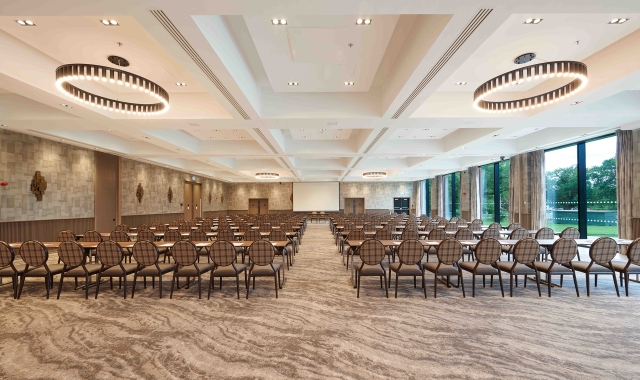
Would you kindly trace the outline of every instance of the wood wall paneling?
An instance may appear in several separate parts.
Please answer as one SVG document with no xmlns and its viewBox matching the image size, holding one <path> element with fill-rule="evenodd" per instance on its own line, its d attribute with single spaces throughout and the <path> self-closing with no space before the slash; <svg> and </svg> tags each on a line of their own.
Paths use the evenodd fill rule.
<svg viewBox="0 0 640 380">
<path fill-rule="evenodd" d="M 95 152 L 95 229 L 98 231 L 112 231 L 117 226 L 119 199 L 119 190 L 120 186 L 119 181 L 119 157 L 110 154 L 99 152 Z"/>
<path fill-rule="evenodd" d="M 69 230 L 76 234 L 81 234 L 88 230 L 94 229 L 95 222 L 94 218 L 75 218 L 73 219 L 55 219 L 49 220 L 27 221 L 5 222 L 0 223 L 0 241 L 11 242 L 20 242 L 29 240 L 50 241 L 56 241 L 58 233 L 63 230 Z"/>
<path fill-rule="evenodd" d="M 155 221 L 159 221 L 164 223 L 168 223 L 174 220 L 185 217 L 183 213 L 171 213 L 169 214 L 158 214 L 136 215 L 122 216 L 122 223 L 130 227 L 135 227 L 141 224 L 145 224 L 150 225 Z M 99 231 L 102 232 L 108 232 L 106 231 Z"/>
</svg>

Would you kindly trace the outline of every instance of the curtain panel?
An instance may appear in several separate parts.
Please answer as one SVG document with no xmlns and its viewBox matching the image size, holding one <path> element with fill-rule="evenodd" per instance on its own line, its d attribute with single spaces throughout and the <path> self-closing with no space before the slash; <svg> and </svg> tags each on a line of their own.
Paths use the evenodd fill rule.
<svg viewBox="0 0 640 380">
<path fill-rule="evenodd" d="M 509 193 L 509 223 L 520 222 L 525 228 L 534 229 L 539 229 L 546 226 L 546 184 L 544 164 L 544 150 L 536 151 L 522 154 L 511 157 L 510 162 Z"/>
<path fill-rule="evenodd" d="M 627 130 L 618 130 L 616 133 L 617 140 L 616 155 L 616 166 L 617 188 L 618 233 L 620 238 L 627 239 L 633 239 L 632 219 L 633 203 L 633 131 Z"/>
<path fill-rule="evenodd" d="M 442 216 L 441 213 L 443 211 L 441 207 L 442 203 L 441 197 L 441 193 L 442 175 L 436 175 L 432 182 L 431 193 L 432 198 L 431 199 L 432 217 L 437 216 Z"/>
<path fill-rule="evenodd" d="M 545 162 L 545 155 L 543 149 L 529 153 L 528 159 L 530 166 L 530 199 L 531 221 L 531 228 L 536 230 L 541 228 L 546 227 L 546 185 Z"/>
</svg>

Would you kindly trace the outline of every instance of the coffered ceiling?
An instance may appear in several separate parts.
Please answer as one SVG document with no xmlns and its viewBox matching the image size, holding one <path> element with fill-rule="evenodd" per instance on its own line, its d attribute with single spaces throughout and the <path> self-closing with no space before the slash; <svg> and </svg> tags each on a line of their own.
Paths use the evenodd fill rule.
<svg viewBox="0 0 640 380">
<path fill-rule="evenodd" d="M 481 5 L 465 0 L 432 1 L 416 0 L 321 1 L 223 0 L 177 2 L 168 0 L 112 0 L 108 2 L 5 0 L 0 7 L 0 120 L 4 128 L 166 166 L 230 182 L 256 181 L 254 173 L 266 171 L 280 174 L 278 181 L 370 181 L 361 177 L 365 171 L 385 171 L 389 181 L 419 180 L 529 151 L 640 126 L 640 2 L 633 0 L 578 0 L 523 2 L 488 0 Z M 472 107 L 474 89 L 487 80 L 519 66 L 512 61 L 522 53 L 536 53 L 535 63 L 562 60 L 580 60 L 589 66 L 589 85 L 577 96 L 546 107 L 509 114 L 482 114 Z M 55 88 L 55 68 L 63 64 L 82 63 L 111 66 L 108 55 L 122 56 L 131 63 L 127 70 L 160 84 L 170 95 L 170 111 L 157 116 L 138 116 L 111 112 L 71 100 Z M 541 93 L 566 82 L 556 78 L 525 83 L 494 95 L 494 99 L 513 99 Z M 122 86 L 85 81 L 78 86 L 97 94 L 126 101 L 145 101 L 139 93 Z M 103 26 L 101 19 L 116 20 L 120 26 Z M 20 26 L 15 20 L 32 20 L 36 26 Z M 609 24 L 610 19 L 628 18 L 624 24 Z M 539 24 L 525 24 L 530 17 L 543 19 Z M 357 19 L 371 19 L 370 25 L 357 25 Z M 272 23 L 273 18 L 286 20 L 286 25 Z"/>
</svg>

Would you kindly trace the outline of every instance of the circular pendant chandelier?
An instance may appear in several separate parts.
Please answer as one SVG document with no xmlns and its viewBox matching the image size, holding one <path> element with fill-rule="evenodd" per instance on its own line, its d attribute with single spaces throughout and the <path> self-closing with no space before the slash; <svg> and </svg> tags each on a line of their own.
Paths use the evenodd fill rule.
<svg viewBox="0 0 640 380">
<path fill-rule="evenodd" d="M 279 174 L 275 173 L 256 173 L 255 176 L 255 178 L 260 179 L 277 179 L 279 178 Z"/>
<path fill-rule="evenodd" d="M 387 174 L 384 172 L 366 172 L 361 175 L 365 178 L 385 178 Z"/>
<path fill-rule="evenodd" d="M 486 82 L 477 88 L 474 93 L 474 107 L 480 111 L 498 113 L 516 112 L 541 107 L 564 99 L 582 90 L 587 83 L 587 67 L 584 63 L 573 61 L 557 61 L 531 65 L 526 67 L 510 71 L 494 78 Z M 575 78 L 568 84 L 546 93 L 522 99 L 503 101 L 488 101 L 484 100 L 488 95 L 507 88 L 511 85 L 519 85 L 526 81 L 545 79 L 555 77 L 562 77 Z"/>
<path fill-rule="evenodd" d="M 56 87 L 68 96 L 79 102 L 114 112 L 146 116 L 164 113 L 169 109 L 169 97 L 167 92 L 157 84 L 147 79 L 129 72 L 109 67 L 85 64 L 67 64 L 56 68 Z M 126 102 L 100 96 L 81 89 L 70 83 L 85 80 L 90 81 L 115 83 L 119 85 L 132 88 L 149 95 L 153 103 L 147 104 Z"/>
</svg>

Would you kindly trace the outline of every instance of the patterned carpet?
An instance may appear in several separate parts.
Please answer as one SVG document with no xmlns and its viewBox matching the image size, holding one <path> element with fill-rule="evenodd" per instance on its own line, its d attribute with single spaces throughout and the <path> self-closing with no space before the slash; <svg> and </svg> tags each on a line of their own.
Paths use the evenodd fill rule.
<svg viewBox="0 0 640 380">
<path fill-rule="evenodd" d="M 197 298 L 197 286 L 176 291 L 173 300 L 169 300 L 170 276 L 165 276 L 165 298 L 158 300 L 158 289 L 137 287 L 135 298 L 123 300 L 121 290 L 103 285 L 99 299 L 85 300 L 83 291 L 73 291 L 73 281 L 66 282 L 60 300 L 45 300 L 43 283 L 27 283 L 21 300 L 12 300 L 10 286 L 0 286 L 0 379 L 45 378 L 128 378 L 182 378 L 339 379 L 508 378 L 638 378 L 640 355 L 638 324 L 640 317 L 640 284 L 631 284 L 631 297 L 616 298 L 611 278 L 601 278 L 588 299 L 583 278 L 579 280 L 581 298 L 576 297 L 571 280 L 562 288 L 554 288 L 552 296 L 539 298 L 534 286 L 516 288 L 513 298 L 501 298 L 499 288 L 478 288 L 476 298 L 470 298 L 471 278 L 466 278 L 467 298 L 463 299 L 460 289 L 439 286 L 437 299 L 433 299 L 433 277 L 427 276 L 428 299 L 424 299 L 420 285 L 414 290 L 412 278 L 401 279 L 398 299 L 386 299 L 377 278 L 366 278 L 358 300 L 326 224 L 309 224 L 300 250 L 276 301 L 272 279 L 259 279 L 248 300 L 236 299 L 235 280 L 224 280 L 222 290 L 216 288 L 210 300 Z"/>
</svg>

